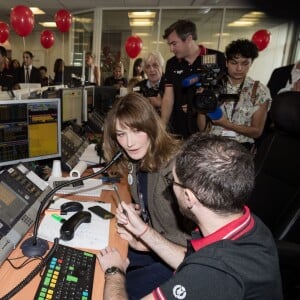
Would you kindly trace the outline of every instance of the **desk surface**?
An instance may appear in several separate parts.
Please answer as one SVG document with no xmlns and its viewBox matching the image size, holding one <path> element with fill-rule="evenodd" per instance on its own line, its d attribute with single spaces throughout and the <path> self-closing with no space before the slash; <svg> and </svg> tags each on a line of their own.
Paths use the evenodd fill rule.
<svg viewBox="0 0 300 300">
<path fill-rule="evenodd" d="M 18 270 L 14 269 L 6 260 L 0 267 L 0 298 L 10 291 L 26 277 L 34 268 L 39 263 L 39 259 L 29 264 Z M 110 224 L 109 241 L 109 245 L 118 249 L 123 257 L 126 257 L 127 253 L 127 242 L 121 239 L 116 231 L 116 219 L 112 218 Z M 67 196 L 63 195 L 64 198 L 83 201 L 98 201 L 100 200 L 112 204 L 112 212 L 115 211 L 117 204 L 117 200 L 113 191 L 103 190 L 100 197 Z M 39 274 L 33 278 L 34 279 L 10 300 L 22 300 L 33 299 L 41 278 Z M 96 264 L 92 299 L 103 300 L 104 275 L 97 260 Z M 117 184 L 123 201 L 130 202 L 130 195 L 128 187 L 125 183 Z M 21 241 L 17 248 L 10 254 L 9 259 L 20 257 L 23 255 L 19 247 L 21 243 Z M 13 261 L 13 265 L 20 265 L 24 262 L 26 258 L 22 258 Z M 31 236 L 31 232 L 28 232 L 23 239 L 25 239 Z M 98 252 L 96 251 L 87 250 L 96 254 Z"/>
</svg>

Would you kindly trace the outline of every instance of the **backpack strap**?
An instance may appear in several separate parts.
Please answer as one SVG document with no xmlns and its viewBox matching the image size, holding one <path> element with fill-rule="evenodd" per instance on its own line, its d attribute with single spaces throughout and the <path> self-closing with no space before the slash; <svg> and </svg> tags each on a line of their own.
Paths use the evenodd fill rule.
<svg viewBox="0 0 300 300">
<path fill-rule="evenodd" d="M 251 97 L 251 101 L 253 105 L 254 105 L 256 97 L 256 92 L 258 87 L 259 81 L 255 81 L 252 89 Z"/>
</svg>

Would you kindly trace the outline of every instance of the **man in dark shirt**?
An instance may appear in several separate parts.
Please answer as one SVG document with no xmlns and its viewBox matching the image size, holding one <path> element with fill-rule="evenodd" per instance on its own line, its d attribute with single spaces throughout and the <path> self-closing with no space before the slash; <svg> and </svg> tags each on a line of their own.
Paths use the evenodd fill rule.
<svg viewBox="0 0 300 300">
<path fill-rule="evenodd" d="M 259 218 L 252 214 L 245 204 L 253 189 L 255 176 L 253 158 L 252 154 L 241 144 L 225 137 L 196 133 L 187 140 L 175 158 L 175 163 L 171 177 L 166 178 L 175 193 L 180 210 L 183 215 L 194 221 L 197 227 L 188 243 L 188 247 L 184 247 L 174 244 L 150 226 L 144 223 L 135 207 L 124 202 L 117 209 L 117 218 L 118 226 L 123 226 L 156 253 L 169 265 L 176 270 L 173 276 L 142 299 L 177 299 L 192 300 L 197 299 L 218 300 L 262 299 L 283 300 L 281 279 L 276 246 L 272 235 L 270 231 Z M 116 249 L 108 247 L 100 251 L 98 258 L 105 275 L 104 299 L 128 299 L 125 288 L 125 272 L 128 265 L 128 259 L 124 260 Z"/>
<path fill-rule="evenodd" d="M 196 25 L 192 22 L 188 20 L 179 20 L 167 28 L 164 33 L 163 38 L 167 40 L 171 52 L 175 55 L 167 61 L 165 72 L 165 89 L 162 101 L 161 116 L 164 123 L 169 129 L 173 133 L 177 134 L 182 137 L 186 138 L 198 130 L 196 122 L 196 113 L 193 108 L 192 103 L 195 93 L 194 83 L 183 87 L 183 81 L 190 76 L 203 73 L 202 56 L 202 52 L 200 47 L 197 43 L 197 34 Z M 211 54 L 216 55 L 216 64 L 221 63 L 221 68 L 223 68 L 224 60 L 220 61 L 220 52 L 211 50 L 206 54 Z"/>
</svg>

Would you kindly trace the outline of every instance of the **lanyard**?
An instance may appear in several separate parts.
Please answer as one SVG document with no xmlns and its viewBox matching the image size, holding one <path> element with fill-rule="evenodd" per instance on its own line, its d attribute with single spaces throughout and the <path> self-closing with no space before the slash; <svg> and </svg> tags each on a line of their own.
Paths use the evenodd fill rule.
<svg viewBox="0 0 300 300">
<path fill-rule="evenodd" d="M 225 104 L 224 102 L 224 110 L 229 121 L 232 122 L 233 117 L 235 112 L 236 112 L 236 108 L 239 101 L 240 100 L 240 96 L 242 91 L 244 83 L 244 79 L 243 81 L 240 85 L 237 91 L 238 96 L 239 96 L 238 98 L 239 100 L 235 101 L 234 101 L 232 110 L 230 116 L 229 115 L 228 111 Z M 227 82 L 226 84 L 226 91 L 227 89 Z"/>
<path fill-rule="evenodd" d="M 143 191 L 142 187 L 142 182 L 141 178 L 142 174 L 143 173 L 139 172 L 136 174 L 137 182 L 137 192 L 141 208 L 141 212 L 142 218 L 146 224 L 147 223 L 148 223 L 150 219 L 148 211 L 146 207 L 146 203 L 145 203 Z M 145 188 L 146 193 L 147 195 L 146 186 L 146 185 L 144 186 Z M 146 180 L 143 182 L 145 185 Z M 147 178 L 148 177 L 144 178 L 147 179 Z M 146 174 L 145 175 L 146 177 Z"/>
</svg>

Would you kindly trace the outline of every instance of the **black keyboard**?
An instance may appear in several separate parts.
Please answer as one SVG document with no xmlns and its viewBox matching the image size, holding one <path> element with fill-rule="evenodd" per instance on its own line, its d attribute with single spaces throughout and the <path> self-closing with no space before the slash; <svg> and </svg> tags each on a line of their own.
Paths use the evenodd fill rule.
<svg viewBox="0 0 300 300">
<path fill-rule="evenodd" d="M 46 266 L 36 293 L 34 299 L 39 300 L 49 299 L 54 300 L 88 300 L 92 299 L 92 291 L 96 259 L 96 255 L 88 252 L 65 246 L 58 244 L 57 250 L 54 253 L 50 258 Z"/>
</svg>

